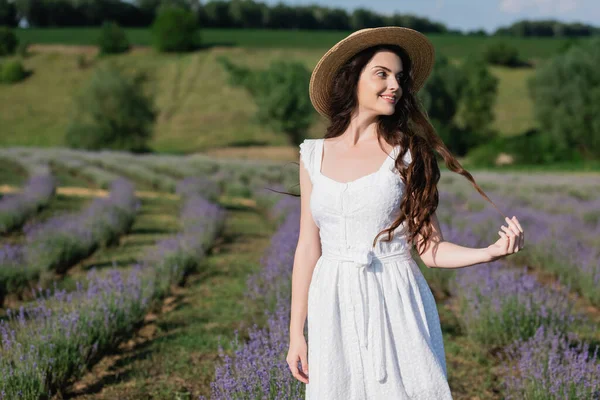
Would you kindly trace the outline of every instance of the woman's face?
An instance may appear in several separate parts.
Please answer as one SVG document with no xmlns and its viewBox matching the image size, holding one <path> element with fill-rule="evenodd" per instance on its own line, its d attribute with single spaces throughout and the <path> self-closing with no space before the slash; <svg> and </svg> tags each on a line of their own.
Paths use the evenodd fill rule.
<svg viewBox="0 0 600 400">
<path fill-rule="evenodd" d="M 403 74 L 403 67 L 401 59 L 395 53 L 388 51 L 378 51 L 372 58 L 364 68 L 360 76 L 357 89 L 358 105 L 360 111 L 366 111 L 378 115 L 392 115 L 395 111 L 395 107 L 403 93 L 400 84 L 400 79 Z M 381 96 L 395 96 L 392 102 Z"/>
</svg>

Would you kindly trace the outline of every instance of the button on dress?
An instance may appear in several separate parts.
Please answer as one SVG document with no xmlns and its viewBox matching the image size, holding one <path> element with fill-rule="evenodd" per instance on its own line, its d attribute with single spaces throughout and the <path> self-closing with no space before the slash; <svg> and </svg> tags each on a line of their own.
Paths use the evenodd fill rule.
<svg viewBox="0 0 600 400">
<path fill-rule="evenodd" d="M 378 233 L 391 225 L 397 216 L 404 187 L 394 163 L 400 149 L 397 145 L 376 172 L 346 183 L 336 181 L 322 174 L 321 169 L 324 139 L 306 139 L 300 146 L 300 156 L 313 184 L 310 200 L 310 209 L 319 231 L 322 253 L 315 266 L 309 287 L 307 316 L 309 383 L 305 385 L 305 400 L 452 400 L 447 378 L 446 362 L 439 317 L 434 297 L 416 262 L 412 258 L 404 232 L 406 224 L 396 228 L 391 242 L 384 242 L 386 234 L 379 237 L 375 248 L 371 249 L 373 240 Z M 413 160 L 408 150 L 403 161 L 408 164 Z"/>
</svg>

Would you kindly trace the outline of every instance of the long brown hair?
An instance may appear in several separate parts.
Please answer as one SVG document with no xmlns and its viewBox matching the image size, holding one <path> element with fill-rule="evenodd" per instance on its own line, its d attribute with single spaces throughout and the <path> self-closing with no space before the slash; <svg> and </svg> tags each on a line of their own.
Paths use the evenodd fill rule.
<svg viewBox="0 0 600 400">
<path fill-rule="evenodd" d="M 411 244 L 419 232 L 424 239 L 418 249 L 419 256 L 427 246 L 433 232 L 430 223 L 432 214 L 436 211 L 439 201 L 437 184 L 440 178 L 440 171 L 434 150 L 444 159 L 446 165 L 450 170 L 466 177 L 480 194 L 504 215 L 482 190 L 469 172 L 465 170 L 447 148 L 430 122 L 422 105 L 412 89 L 413 83 L 411 71 L 412 65 L 410 58 L 401 46 L 382 44 L 365 49 L 355 55 L 337 71 L 332 91 L 329 113 L 332 117 L 324 138 L 332 138 L 342 135 L 350 125 L 352 112 L 358 106 L 357 87 L 360 75 L 364 67 L 378 51 L 389 50 L 399 56 L 402 61 L 404 75 L 400 82 L 402 89 L 402 95 L 397 104 L 393 115 L 380 115 L 377 122 L 378 139 L 382 139 L 392 146 L 400 145 L 400 152 L 395 161 L 395 165 L 405 186 L 401 201 L 399 216 L 390 227 L 382 231 L 374 238 L 373 247 L 375 247 L 377 238 L 387 232 L 386 241 L 390 241 L 394 230 L 407 220 L 407 241 Z M 403 159 L 409 149 L 412 162 L 405 166 Z M 294 196 L 301 196 L 291 193 L 281 192 Z"/>
</svg>

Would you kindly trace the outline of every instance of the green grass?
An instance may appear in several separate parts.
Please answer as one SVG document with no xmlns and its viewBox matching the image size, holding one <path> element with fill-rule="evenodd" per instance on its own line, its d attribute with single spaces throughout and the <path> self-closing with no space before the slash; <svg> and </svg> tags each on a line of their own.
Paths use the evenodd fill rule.
<svg viewBox="0 0 600 400">
<path fill-rule="evenodd" d="M 53 176 L 57 179 L 57 186 L 86 187 L 84 188 L 96 189 L 97 187 L 93 181 L 78 175 L 71 172 L 65 168 L 58 166 L 60 165 L 52 164 L 51 168 Z"/>
<path fill-rule="evenodd" d="M 490 400 L 499 398 L 500 387 L 497 376 L 494 372 L 494 368 L 499 362 L 487 353 L 486 349 L 469 339 L 460 327 L 460 322 L 447 303 L 438 303 L 438 309 L 442 330 L 448 375 L 448 381 L 454 399 L 471 399 Z"/>
<path fill-rule="evenodd" d="M 0 158 L 0 184 L 12 185 L 17 186 L 22 186 L 26 182 L 28 174 L 21 166 L 11 161 L 6 159 Z"/>
<path fill-rule="evenodd" d="M 537 128 L 537 124 L 533 116 L 533 102 L 529 96 L 527 85 L 527 80 L 534 75 L 535 70 L 531 68 L 521 68 L 513 69 L 497 67 L 491 67 L 490 72 L 499 79 L 499 83 L 497 101 L 495 109 L 495 119 L 492 128 L 509 136 L 522 134 L 530 129 Z"/>
<path fill-rule="evenodd" d="M 257 107 L 252 98 L 244 89 L 230 86 L 227 82 L 227 76 L 215 59 L 218 55 L 225 55 L 236 63 L 256 68 L 266 68 L 273 60 L 284 59 L 301 61 L 308 69 L 313 69 L 322 54 L 322 50 L 285 48 L 214 48 L 182 55 L 170 54 L 158 54 L 151 49 L 110 57 L 128 70 L 147 70 L 154 77 L 150 88 L 156 95 L 156 103 L 159 113 L 151 146 L 158 152 L 187 153 L 218 147 L 260 145 L 289 145 L 287 136 L 255 123 L 252 119 Z M 77 66 L 77 54 L 39 53 L 24 60 L 26 68 L 33 70 L 33 75 L 23 82 L 10 86 L 0 86 L 0 103 L 4 107 L 0 117 L 0 125 L 8 128 L 0 131 L 0 146 L 65 146 L 64 137 L 73 107 L 73 97 L 91 76 L 94 67 L 80 70 Z M 499 96 L 495 111 L 496 115 L 495 127 L 509 135 L 519 134 L 535 125 L 531 115 L 531 102 L 526 94 L 526 80 L 533 70 L 511 70 L 504 68 L 493 68 L 494 73 L 500 78 Z M 319 115 L 308 132 L 309 137 L 322 137 L 327 122 Z M 95 62 L 96 67 L 106 63 L 106 58 Z"/>
<path fill-rule="evenodd" d="M 277 30 L 260 29 L 201 29 L 200 34 L 203 44 L 210 46 L 230 46 L 250 48 L 269 48 L 328 49 L 340 40 L 349 35 L 352 31 Z M 568 40 L 555 38 L 475 37 L 434 34 L 427 34 L 438 51 L 453 57 L 461 58 L 473 53 L 478 53 L 491 43 L 505 41 L 516 47 L 523 57 L 530 59 L 541 59 L 549 57 L 564 45 Z M 34 28 L 32 29 L 15 29 L 18 37 L 31 43 L 88 45 L 94 44 L 101 28 Z M 131 43 L 135 45 L 152 45 L 152 34 L 150 28 L 127 28 L 126 33 Z"/>
</svg>

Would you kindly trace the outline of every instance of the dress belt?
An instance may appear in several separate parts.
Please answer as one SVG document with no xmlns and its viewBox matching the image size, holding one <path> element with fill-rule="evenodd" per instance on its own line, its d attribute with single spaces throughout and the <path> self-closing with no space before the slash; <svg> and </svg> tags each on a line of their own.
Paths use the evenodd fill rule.
<svg viewBox="0 0 600 400">
<path fill-rule="evenodd" d="M 361 333 L 359 337 L 362 347 L 368 349 L 368 338 L 370 332 L 373 339 L 374 352 L 368 352 L 377 380 L 382 381 L 386 376 L 386 368 L 384 342 L 385 329 L 388 322 L 385 314 L 383 293 L 373 267 L 373 260 L 378 258 L 381 262 L 413 260 L 409 251 L 404 251 L 399 253 L 375 254 L 372 249 L 358 254 L 353 250 L 346 254 L 342 254 L 327 252 L 322 254 L 323 258 L 344 262 L 349 262 L 359 269 L 359 279 L 352 281 L 354 292 L 360 294 L 361 299 L 360 305 L 364 323 L 362 329 L 358 329 Z M 366 291 L 368 289 L 371 296 L 375 293 L 376 301 L 369 301 Z"/>
</svg>

